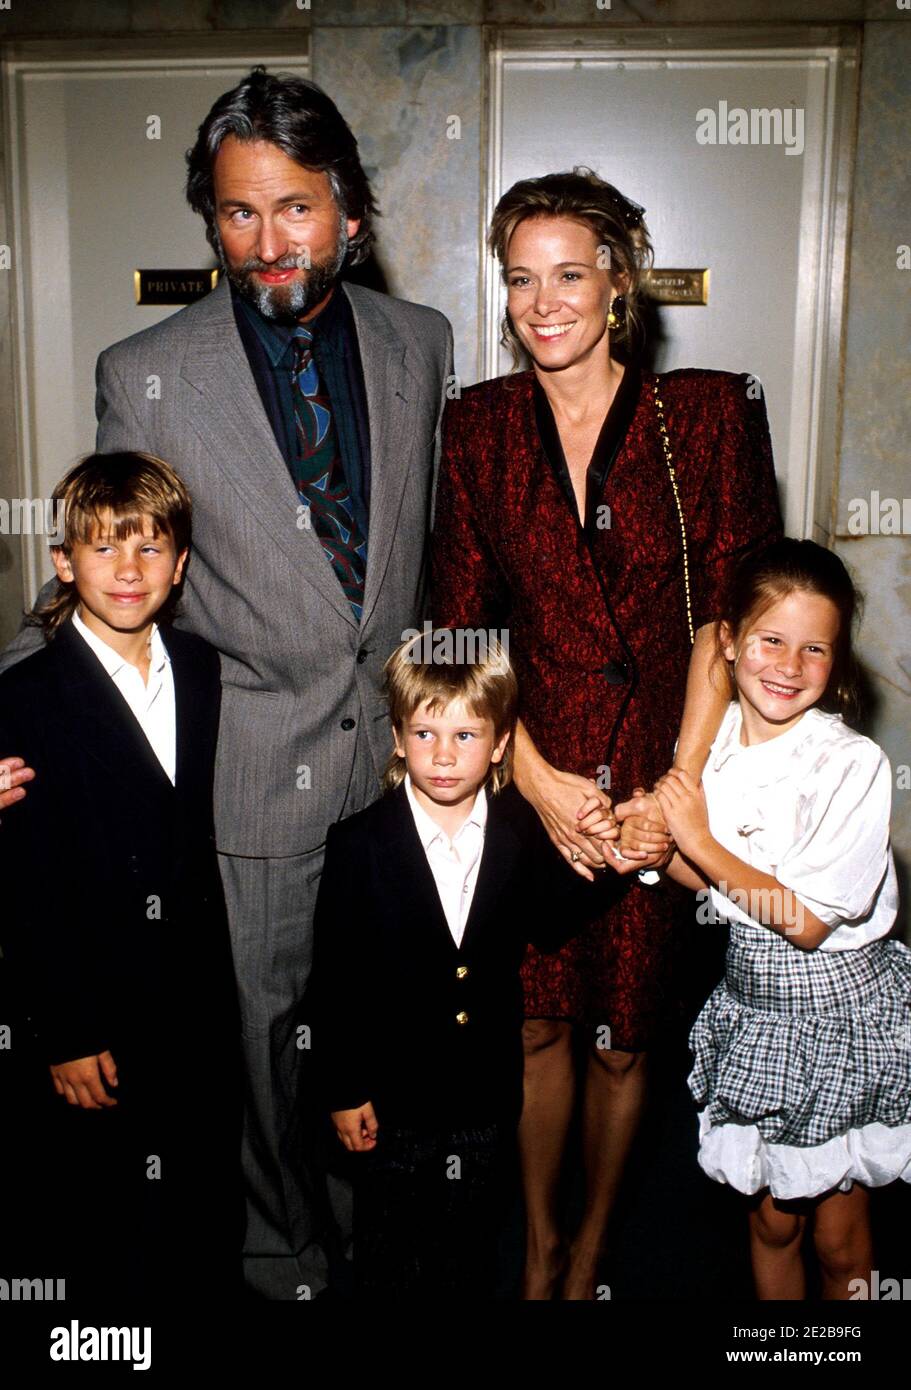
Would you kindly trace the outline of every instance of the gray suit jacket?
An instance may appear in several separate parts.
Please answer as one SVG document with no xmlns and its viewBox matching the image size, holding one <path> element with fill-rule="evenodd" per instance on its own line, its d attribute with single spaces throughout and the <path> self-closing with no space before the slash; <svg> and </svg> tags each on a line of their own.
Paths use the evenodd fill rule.
<svg viewBox="0 0 911 1390">
<path fill-rule="evenodd" d="M 408 627 L 419 626 L 425 614 L 426 556 L 446 378 L 452 369 L 452 334 L 447 320 L 437 311 L 346 284 L 363 361 L 371 438 L 371 510 L 363 618 L 360 628 L 314 532 L 304 526 L 305 515 L 266 416 L 235 324 L 228 283 L 224 279 L 213 292 L 164 321 L 103 351 L 97 363 L 98 449 L 151 451 L 175 466 L 190 489 L 194 506 L 193 549 L 176 624 L 210 641 L 221 653 L 223 694 L 214 792 L 218 850 L 243 856 L 280 857 L 309 852 L 323 844 L 329 824 L 373 801 L 392 743 L 381 686 L 383 664 Z M 3 654 L 0 669 L 28 654 L 43 639 L 26 628 Z"/>
</svg>

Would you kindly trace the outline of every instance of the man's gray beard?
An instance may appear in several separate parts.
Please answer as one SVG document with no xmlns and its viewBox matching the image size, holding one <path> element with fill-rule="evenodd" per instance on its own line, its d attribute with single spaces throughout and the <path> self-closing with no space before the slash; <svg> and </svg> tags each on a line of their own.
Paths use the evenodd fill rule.
<svg viewBox="0 0 911 1390">
<path fill-rule="evenodd" d="M 312 264 L 304 281 L 293 281 L 283 286 L 270 286 L 259 283 L 253 278 L 253 271 L 245 266 L 232 269 L 227 260 L 216 228 L 214 232 L 215 248 L 223 272 L 241 295 L 256 308 L 262 316 L 272 322 L 290 324 L 296 323 L 329 293 L 345 261 L 349 243 L 344 214 L 340 212 L 336 252 L 330 259 Z M 251 257 L 255 269 L 263 269 L 262 263 Z"/>
</svg>

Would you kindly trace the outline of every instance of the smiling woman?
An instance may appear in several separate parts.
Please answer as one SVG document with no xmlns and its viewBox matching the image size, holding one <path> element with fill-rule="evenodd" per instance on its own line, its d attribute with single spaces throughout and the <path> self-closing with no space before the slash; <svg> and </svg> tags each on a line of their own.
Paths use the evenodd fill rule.
<svg viewBox="0 0 911 1390">
<path fill-rule="evenodd" d="M 505 626 L 521 692 L 514 779 L 560 850 L 582 876 L 626 874 L 623 893 L 605 892 L 602 917 L 553 956 L 530 947 L 524 964 L 526 1085 L 520 1136 L 527 1212 L 526 1298 L 593 1299 L 607 1221 L 645 1100 L 644 1061 L 670 1002 L 673 890 L 649 895 L 631 871 L 663 860 L 671 841 L 653 798 L 617 807 L 624 825 L 620 860 L 587 832 L 609 804 L 608 789 L 624 798 L 655 785 L 675 757 L 698 780 L 727 700 L 712 673 L 723 593 L 738 557 L 778 537 L 780 520 L 764 404 L 744 376 L 686 369 L 657 377 L 639 364 L 638 288 L 652 251 L 642 209 L 587 169 L 521 181 L 505 194 L 494 213 L 488 243 L 500 261 L 507 290 L 504 343 L 530 356 L 532 369 L 471 387 L 447 407 L 433 549 L 432 619 L 436 627 Z M 588 1044 L 583 1128 L 588 1202 L 570 1246 L 557 1222 L 557 1188 L 575 1086 L 571 1029 L 576 1026 Z M 594 795 L 601 809 L 582 814 L 583 803 Z"/>
</svg>

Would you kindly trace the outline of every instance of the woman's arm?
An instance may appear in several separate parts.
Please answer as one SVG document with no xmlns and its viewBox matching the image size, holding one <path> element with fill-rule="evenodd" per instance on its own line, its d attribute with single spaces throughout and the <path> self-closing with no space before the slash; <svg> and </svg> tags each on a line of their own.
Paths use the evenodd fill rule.
<svg viewBox="0 0 911 1390">
<path fill-rule="evenodd" d="M 578 827 L 579 821 L 587 819 L 590 813 L 580 816 L 584 802 L 597 797 L 603 809 L 610 810 L 612 801 L 590 779 L 554 768 L 537 750 L 523 723 L 518 721 L 514 744 L 514 778 L 517 788 L 537 812 L 550 838 L 566 859 L 571 860 L 571 854 L 576 851 L 581 857 L 571 865 L 582 877 L 593 879 L 592 869 L 601 869 L 607 865 L 619 873 L 628 873 L 643 867 L 644 855 L 631 855 L 625 863 L 616 859 L 607 844 L 588 838 Z"/>
<path fill-rule="evenodd" d="M 711 747 L 730 699 L 730 690 L 726 670 L 718 657 L 716 637 L 717 624 L 711 621 L 697 630 L 688 668 L 685 701 L 674 764 L 685 769 L 696 781 L 700 779 Z M 621 822 L 621 849 L 624 854 L 634 851 L 645 851 L 649 856 L 639 867 L 654 867 L 667 864 L 668 844 L 667 828 L 655 797 L 643 788 L 634 790 L 634 797 L 616 806 L 616 813 Z"/>
<path fill-rule="evenodd" d="M 677 747 L 674 757 L 674 766 L 685 769 L 697 782 L 701 777 L 713 742 L 719 730 L 724 713 L 731 699 L 731 691 L 726 668 L 717 648 L 717 623 L 711 621 L 697 630 L 688 668 L 685 701 Z"/>
<path fill-rule="evenodd" d="M 714 661 L 716 619 L 724 613 L 731 578 L 743 557 L 781 538 L 782 525 L 766 409 L 761 387 L 754 376 L 717 373 L 705 384 L 690 389 L 710 391 L 701 404 L 713 431 L 712 466 L 687 477 L 685 509 L 690 517 L 700 517 L 705 543 L 690 552 L 692 613 L 696 634 L 688 670 L 686 697 L 674 765 L 685 769 L 696 781 L 700 778 L 729 697 L 724 666 Z M 620 845 L 648 842 L 637 823 L 627 824 L 630 815 L 647 815 L 647 805 L 637 798 L 617 807 L 618 817 L 625 822 Z M 670 430 L 673 445 L 674 425 Z"/>
<path fill-rule="evenodd" d="M 466 442 L 473 436 L 465 418 L 464 401 L 451 401 L 443 419 L 443 448 L 431 550 L 432 621 L 436 627 L 508 627 L 510 600 L 508 587 L 482 522 L 483 508 L 478 508 L 473 458 Z M 535 808 L 553 842 L 579 875 L 592 880 L 594 869 L 604 869 L 605 863 L 618 864 L 609 850 L 603 853 L 598 840 L 590 839 L 576 828 L 583 803 L 597 797 L 601 813 L 612 812 L 610 798 L 589 779 L 556 770 L 539 754 L 521 721 L 516 731 L 514 749 L 515 782 L 520 792 Z M 630 869 L 639 867 L 639 862 L 630 860 Z M 580 856 L 576 862 L 570 859 L 574 851 Z"/>
</svg>

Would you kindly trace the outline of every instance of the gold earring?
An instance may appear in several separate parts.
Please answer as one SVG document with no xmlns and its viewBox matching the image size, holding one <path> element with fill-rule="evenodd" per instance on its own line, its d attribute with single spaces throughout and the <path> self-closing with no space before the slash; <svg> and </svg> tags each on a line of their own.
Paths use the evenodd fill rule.
<svg viewBox="0 0 911 1390">
<path fill-rule="evenodd" d="M 613 304 L 612 300 L 607 318 L 607 326 L 609 330 L 616 330 L 620 325 L 620 320 L 614 311 Z"/>
</svg>

